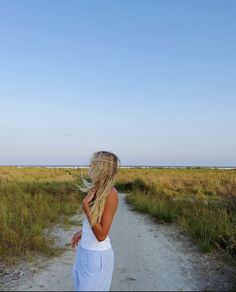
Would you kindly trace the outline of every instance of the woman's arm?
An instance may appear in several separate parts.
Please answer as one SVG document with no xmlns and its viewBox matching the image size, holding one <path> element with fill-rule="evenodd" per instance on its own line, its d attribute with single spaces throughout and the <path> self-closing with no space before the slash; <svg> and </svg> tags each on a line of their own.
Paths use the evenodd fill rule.
<svg viewBox="0 0 236 292">
<path fill-rule="evenodd" d="M 73 236 L 71 240 L 71 244 L 72 248 L 75 248 L 78 244 L 81 239 L 82 235 L 82 230 L 81 230 L 77 232 L 73 235 Z"/>
<path fill-rule="evenodd" d="M 109 232 L 112 223 L 113 217 L 117 209 L 119 200 L 118 193 L 114 188 L 108 196 L 106 200 L 102 217 L 100 223 L 96 223 L 92 228 L 94 234 L 98 241 L 104 241 L 107 236 Z M 91 215 L 91 211 L 89 207 L 88 202 L 89 201 L 85 200 L 83 202 L 83 207 L 86 214 L 89 222 L 90 222 Z"/>
</svg>

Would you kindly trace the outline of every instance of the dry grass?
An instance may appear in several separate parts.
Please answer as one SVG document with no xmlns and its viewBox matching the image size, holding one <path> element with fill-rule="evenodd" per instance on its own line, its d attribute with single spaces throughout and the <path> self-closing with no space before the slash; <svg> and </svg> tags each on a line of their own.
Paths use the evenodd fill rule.
<svg viewBox="0 0 236 292">
<path fill-rule="evenodd" d="M 5 260 L 21 256 L 30 251 L 35 251 L 47 254 L 52 254 L 55 252 L 49 247 L 50 243 L 48 239 L 44 237 L 43 232 L 44 228 L 63 220 L 70 215 L 74 214 L 79 207 L 81 202 L 82 194 L 77 191 L 74 186 L 75 176 L 79 171 L 64 169 L 23 168 L 5 167 L 0 167 L 0 177 L 1 181 L 0 188 L 0 259 Z"/>
<path fill-rule="evenodd" d="M 142 212 L 148 213 L 160 223 L 176 221 L 185 229 L 199 245 L 203 251 L 210 251 L 214 246 L 233 253 L 236 253 L 236 170 L 203 169 L 199 168 L 193 169 L 122 169 L 119 174 L 117 184 L 117 188 L 121 191 L 129 193 L 127 197 L 127 202 L 131 204 L 135 210 Z"/>
<path fill-rule="evenodd" d="M 116 187 L 121 191 L 128 192 L 127 200 L 136 210 L 149 213 L 159 222 L 168 222 L 177 221 L 196 241 L 203 250 L 208 250 L 215 246 L 219 246 L 227 250 L 235 251 L 236 243 L 236 218 L 235 214 L 236 208 L 236 170 L 192 169 L 135 169 L 119 169 L 116 181 Z M 62 217 L 66 218 L 77 211 L 80 205 L 82 196 L 75 188 L 74 184 L 80 173 L 87 174 L 87 169 L 32 168 L 0 167 L 0 258 L 5 259 L 9 257 L 21 255 L 28 251 L 39 251 L 45 253 L 50 253 L 48 240 L 43 235 L 43 229 L 60 221 Z"/>
</svg>

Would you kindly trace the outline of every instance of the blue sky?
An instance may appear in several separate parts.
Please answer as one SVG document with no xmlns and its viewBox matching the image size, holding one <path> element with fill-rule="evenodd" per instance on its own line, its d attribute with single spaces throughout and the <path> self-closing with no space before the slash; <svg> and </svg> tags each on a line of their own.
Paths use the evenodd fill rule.
<svg viewBox="0 0 236 292">
<path fill-rule="evenodd" d="M 106 0 L 74 0 L 0 1 L 0 164 L 87 164 L 94 151 L 105 150 L 114 152 L 118 155 L 123 165 L 213 165 L 224 166 L 236 165 L 236 137 L 235 133 L 236 117 L 236 17 L 236 1 L 222 0 L 170 0 Z"/>
</svg>

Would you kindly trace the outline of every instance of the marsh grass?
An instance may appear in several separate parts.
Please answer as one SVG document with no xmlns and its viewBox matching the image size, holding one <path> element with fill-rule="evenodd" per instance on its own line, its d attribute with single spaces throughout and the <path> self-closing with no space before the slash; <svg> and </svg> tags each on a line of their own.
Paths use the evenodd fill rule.
<svg viewBox="0 0 236 292">
<path fill-rule="evenodd" d="M 202 250 L 206 251 L 210 251 L 213 246 L 218 246 L 226 250 L 236 252 L 236 237 L 235 218 L 235 214 L 227 212 L 225 208 L 209 204 L 207 206 L 200 203 L 196 204 L 190 209 L 185 208 L 182 216 L 180 222 L 184 228 L 193 238 L 199 245 Z"/>
<path fill-rule="evenodd" d="M 183 228 L 199 245 L 202 250 L 208 251 L 215 247 L 235 253 L 236 245 L 236 170 L 225 170 L 194 168 L 182 169 L 119 169 L 115 185 L 119 191 L 127 193 L 127 202 L 131 204 L 135 210 L 147 213 L 154 217 L 157 222 L 178 222 Z M 13 259 L 23 255 L 29 258 L 36 252 L 55 255 L 61 251 L 50 248 L 50 240 L 43 235 L 43 230 L 56 223 L 64 223 L 67 229 L 74 221 L 68 218 L 79 209 L 82 195 L 75 187 L 75 181 L 77 182 L 79 175 L 87 173 L 87 169 L 33 168 L 0 167 L 0 259 Z"/>
<path fill-rule="evenodd" d="M 182 227 L 196 242 L 199 246 L 201 250 L 207 252 L 216 247 L 220 249 L 231 253 L 236 254 L 236 192 L 236 171 L 232 171 L 191 169 L 181 169 L 177 170 L 167 169 L 158 169 L 144 170 L 138 169 L 133 172 L 129 171 L 129 175 L 123 176 L 120 174 L 119 180 L 115 186 L 120 190 L 127 193 L 126 200 L 137 211 L 150 214 L 158 223 L 165 223 L 178 222 Z M 140 176 L 143 170 L 143 178 Z M 135 171 L 138 177 L 134 175 Z"/>
<path fill-rule="evenodd" d="M 50 177 L 48 182 L 45 178 L 40 182 L 32 169 L 31 171 L 31 179 L 27 182 L 23 177 L 20 181 L 20 174 L 25 173 L 18 169 L 17 178 L 6 179 L 6 181 L 2 180 L 0 184 L 0 259 L 5 260 L 11 258 L 18 257 L 35 251 L 50 255 L 56 254 L 58 250 L 50 248 L 51 240 L 43 235 L 43 230 L 51 225 L 61 222 L 71 224 L 68 220 L 68 216 L 74 214 L 79 208 L 81 200 L 81 193 L 75 190 L 73 177 L 62 181 L 61 171 L 59 180 L 52 181 Z M 16 172 L 15 168 L 13 172 Z"/>
</svg>

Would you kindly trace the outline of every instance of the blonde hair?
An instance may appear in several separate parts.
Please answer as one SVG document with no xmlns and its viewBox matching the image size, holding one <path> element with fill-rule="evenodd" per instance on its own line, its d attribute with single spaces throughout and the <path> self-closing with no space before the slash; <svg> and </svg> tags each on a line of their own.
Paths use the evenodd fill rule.
<svg viewBox="0 0 236 292">
<path fill-rule="evenodd" d="M 90 166 L 88 170 L 88 174 L 92 181 L 93 182 L 88 182 L 82 175 L 81 177 L 84 187 L 78 186 L 80 190 L 86 193 L 90 191 L 94 188 L 96 193 L 96 197 L 91 201 L 89 205 L 91 210 L 91 218 L 90 222 L 91 226 L 93 226 L 101 221 L 101 219 L 105 205 L 105 202 L 107 197 L 111 191 L 113 187 L 115 179 L 120 163 L 120 159 L 114 153 L 106 151 L 100 151 L 93 153 L 90 162 Z"/>
</svg>

